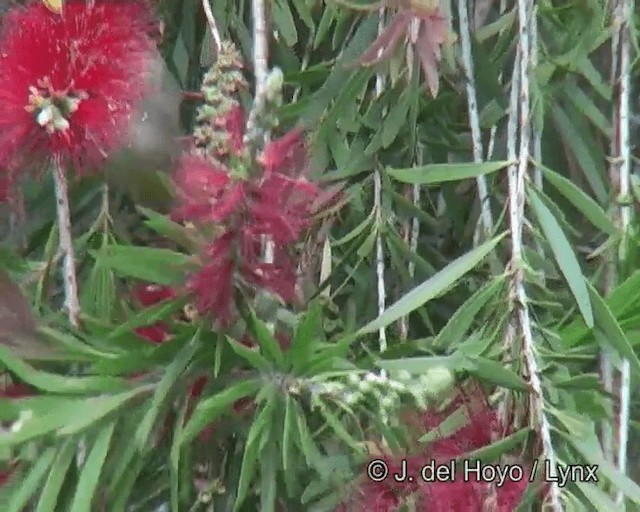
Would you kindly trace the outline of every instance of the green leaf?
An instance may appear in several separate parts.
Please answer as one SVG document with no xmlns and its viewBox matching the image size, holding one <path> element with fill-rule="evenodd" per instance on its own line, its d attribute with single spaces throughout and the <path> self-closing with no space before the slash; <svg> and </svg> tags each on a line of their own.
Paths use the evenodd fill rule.
<svg viewBox="0 0 640 512">
<path fill-rule="evenodd" d="M 28 502 L 35 493 L 47 473 L 50 469 L 55 457 L 57 451 L 55 447 L 51 447 L 38 454 L 38 458 L 24 479 L 19 486 L 14 492 L 6 512 L 24 512 Z"/>
<path fill-rule="evenodd" d="M 462 458 L 466 460 L 480 460 L 487 463 L 493 462 L 498 460 L 503 456 L 522 444 L 528 437 L 532 430 L 530 427 L 526 427 L 489 445 L 466 453 L 455 460 L 459 460 Z"/>
<path fill-rule="evenodd" d="M 261 349 L 261 352 L 265 358 L 275 364 L 279 369 L 284 369 L 285 361 L 284 355 L 278 342 L 272 334 L 265 323 L 258 318 L 252 310 L 250 315 L 248 324 L 251 332 L 255 337 Z"/>
<path fill-rule="evenodd" d="M 315 301 L 309 307 L 300 320 L 295 331 L 288 354 L 290 358 L 294 370 L 298 371 L 303 365 L 307 363 L 317 334 L 321 328 L 321 315 L 322 311 L 319 302 Z"/>
<path fill-rule="evenodd" d="M 376 364 L 381 368 L 390 372 L 394 372 L 405 371 L 413 375 L 423 374 L 429 370 L 435 368 L 443 368 L 451 370 L 455 370 L 459 368 L 462 360 L 460 353 L 455 353 L 450 356 L 441 356 L 419 357 L 404 358 L 392 360 L 381 360 Z"/>
<path fill-rule="evenodd" d="M 149 219 L 144 222 L 146 226 L 153 230 L 160 235 L 175 242 L 182 247 L 186 249 L 193 250 L 197 248 L 197 244 L 190 236 L 187 228 L 173 221 L 167 216 L 156 212 L 152 210 L 138 205 L 136 208 Z"/>
<path fill-rule="evenodd" d="M 180 440 L 181 445 L 188 443 L 192 440 L 206 427 L 221 415 L 229 411 L 231 406 L 237 401 L 255 393 L 264 386 L 261 379 L 251 379 L 242 381 L 210 397 L 200 400 L 192 414 L 190 419 L 185 427 Z"/>
<path fill-rule="evenodd" d="M 359 335 L 372 333 L 388 325 L 415 310 L 447 290 L 463 276 L 482 261 L 507 234 L 504 233 L 488 241 L 455 260 L 426 281 L 409 292 L 386 310 L 376 319 L 363 327 L 356 333 Z"/>
<path fill-rule="evenodd" d="M 466 332 L 470 329 L 477 314 L 484 307 L 488 301 L 494 297 L 500 288 L 504 285 L 506 278 L 506 273 L 493 278 L 479 289 L 457 309 L 436 337 L 432 344 L 436 347 L 444 347 L 456 343 L 460 343 L 463 339 Z"/>
<path fill-rule="evenodd" d="M 36 510 L 35 512 L 55 512 L 59 495 L 67 475 L 68 470 L 73 460 L 76 453 L 77 443 L 75 440 L 68 440 L 62 446 L 58 452 L 52 466 L 39 498 Z"/>
<path fill-rule="evenodd" d="M 136 328 L 149 326 L 166 319 L 171 315 L 182 310 L 186 302 L 186 298 L 180 298 L 176 300 L 164 300 L 158 303 L 144 309 L 139 313 L 130 315 L 126 321 L 118 326 L 108 333 L 108 338 L 112 339 L 117 338 L 136 329 Z"/>
<path fill-rule="evenodd" d="M 552 185 L 588 220 L 597 228 L 611 235 L 615 235 L 617 231 L 615 226 L 611 220 L 600 206 L 580 188 L 571 181 L 536 161 L 535 164 L 543 173 L 546 180 Z"/>
<path fill-rule="evenodd" d="M 122 276 L 131 277 L 152 283 L 169 286 L 183 282 L 185 269 L 189 261 L 188 255 L 167 249 L 150 247 L 142 247 L 119 245 L 111 245 L 99 251 L 90 251 L 91 255 L 95 258 L 97 263 L 111 269 Z"/>
<path fill-rule="evenodd" d="M 465 356 L 463 364 L 463 368 L 473 375 L 483 380 L 505 388 L 523 391 L 530 391 L 530 387 L 521 377 L 511 370 L 505 367 L 503 364 L 493 360 L 480 357 L 475 357 Z"/>
<path fill-rule="evenodd" d="M 460 429 L 467 425 L 469 423 L 470 419 L 468 415 L 466 406 L 461 406 L 449 415 L 434 428 L 422 436 L 419 440 L 422 443 L 429 443 L 441 439 L 445 439 L 455 434 Z"/>
<path fill-rule="evenodd" d="M 64 423 L 58 430 L 58 435 L 70 435 L 78 433 L 96 423 L 110 414 L 124 407 L 127 402 L 139 395 L 146 389 L 144 388 L 139 388 L 128 392 L 110 396 L 87 397 L 82 403 L 76 404 L 74 408 L 70 409 L 70 412 L 75 410 L 75 414 Z M 50 414 L 54 415 L 55 411 Z"/>
<path fill-rule="evenodd" d="M 382 125 L 382 148 L 388 148 L 396 138 L 401 128 L 406 125 L 408 112 L 410 107 L 410 97 L 412 90 L 408 87 L 401 95 L 396 104 L 390 109 L 385 118 Z"/>
<path fill-rule="evenodd" d="M 602 163 L 596 161 L 585 138 L 578 132 L 574 120 L 570 119 L 566 112 L 556 103 L 550 113 L 561 135 L 570 148 L 572 153 L 582 168 L 585 177 L 589 183 L 599 203 L 604 204 L 607 199 L 607 194 L 603 180 L 604 169 Z"/>
<path fill-rule="evenodd" d="M 619 353 L 621 357 L 629 360 L 631 366 L 635 372 L 640 373 L 640 361 L 616 319 L 609 308 L 594 287 L 586 280 L 585 280 L 593 307 L 597 325 L 604 333 L 609 345 Z"/>
<path fill-rule="evenodd" d="M 559 432 L 562 436 L 574 446 L 587 463 L 598 465 L 598 476 L 606 478 L 622 493 L 637 504 L 640 504 L 640 486 L 625 475 L 621 473 L 609 462 L 603 457 L 599 444 L 592 434 L 587 439 L 568 434 L 564 432 Z"/>
<path fill-rule="evenodd" d="M 272 371 L 273 365 L 262 356 L 258 351 L 238 342 L 226 335 L 227 340 L 236 354 L 241 357 L 250 364 L 254 368 L 265 372 Z"/>
<path fill-rule="evenodd" d="M 92 448 L 85 462 L 76 487 L 77 490 L 71 506 L 71 512 L 90 512 L 93 510 L 92 503 L 96 490 L 98 486 L 103 466 L 109 452 L 109 448 L 115 427 L 115 423 L 111 423 L 100 431 Z"/>
<path fill-rule="evenodd" d="M 178 416 L 176 420 L 173 435 L 172 443 L 170 451 L 170 484 L 169 484 L 171 496 L 171 511 L 177 511 L 180 507 L 180 485 L 181 469 L 185 465 L 180 463 L 184 450 L 180 441 L 188 412 L 189 402 L 185 401 L 180 409 Z"/>
<path fill-rule="evenodd" d="M 325 404 L 321 402 L 319 408 L 319 412 L 333 432 L 335 433 L 337 437 L 353 450 L 357 453 L 361 453 L 363 449 L 362 445 L 356 441 L 343 425 L 339 418 L 329 410 Z"/>
<path fill-rule="evenodd" d="M 553 383 L 557 388 L 572 389 L 577 389 L 582 390 L 586 389 L 595 390 L 602 390 L 602 385 L 599 374 L 592 374 L 577 375 Z"/>
<path fill-rule="evenodd" d="M 585 94 L 582 89 L 572 82 L 567 81 L 564 86 L 563 96 L 568 100 L 596 126 L 602 133 L 605 137 L 611 137 L 611 126 L 607 118 L 597 106 L 591 97 Z"/>
<path fill-rule="evenodd" d="M 272 3 L 272 11 L 273 21 L 276 28 L 285 41 L 288 47 L 293 47 L 297 42 L 298 36 L 294 20 L 288 4 L 287 0 L 277 0 Z"/>
<path fill-rule="evenodd" d="M 387 169 L 386 172 L 393 178 L 400 182 L 414 184 L 434 184 L 453 181 L 458 181 L 485 175 L 502 169 L 509 165 L 508 161 L 476 163 L 462 163 L 430 164 L 425 166 L 401 169 Z"/>
<path fill-rule="evenodd" d="M 25 382 L 37 388 L 51 393 L 68 394 L 74 394 L 78 393 L 83 394 L 94 392 L 100 393 L 101 392 L 120 391 L 129 387 L 125 380 L 109 377 L 68 377 L 37 370 L 27 364 L 20 359 L 14 356 L 11 350 L 0 343 L 0 361 L 12 372 Z"/>
<path fill-rule="evenodd" d="M 161 379 L 157 386 L 149 408 L 146 413 L 135 434 L 135 445 L 140 452 L 144 452 L 145 448 L 149 443 L 149 436 L 153 428 L 162 406 L 167 400 L 172 388 L 180 376 L 188 366 L 200 346 L 200 332 L 198 331 L 194 337 L 178 353 L 173 361 L 167 366 Z"/>
<path fill-rule="evenodd" d="M 238 483 L 238 487 L 234 511 L 238 511 L 243 503 L 247 496 L 250 484 L 253 477 L 256 464 L 260 455 L 262 445 L 265 440 L 268 442 L 271 432 L 270 426 L 274 410 L 274 399 L 275 387 L 271 386 L 271 389 L 266 398 L 266 403 L 255 417 L 248 433 L 243 456 L 241 471 Z"/>
<path fill-rule="evenodd" d="M 277 463 L 278 459 L 276 449 L 276 444 L 272 439 L 267 445 L 261 454 L 260 459 L 260 475 L 261 479 L 260 494 L 260 508 L 261 512 L 276 512 L 277 484 L 277 478 L 279 467 Z"/>
<path fill-rule="evenodd" d="M 579 263 L 571 246 L 555 217 L 537 195 L 534 190 L 530 188 L 530 195 L 531 205 L 547 241 L 550 245 L 557 263 L 569 286 L 587 326 L 592 328 L 594 324 L 592 307 L 584 278 Z"/>
</svg>

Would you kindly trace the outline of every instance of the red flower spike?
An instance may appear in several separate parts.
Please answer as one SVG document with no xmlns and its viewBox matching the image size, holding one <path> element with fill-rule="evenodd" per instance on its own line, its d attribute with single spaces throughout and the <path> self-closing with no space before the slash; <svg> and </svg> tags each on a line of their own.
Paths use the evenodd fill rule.
<svg viewBox="0 0 640 512">
<path fill-rule="evenodd" d="M 88 4 L 83 0 L 66 0 L 63 16 L 50 12 L 42 2 L 34 1 L 23 7 L 16 7 L 5 16 L 0 37 L 0 165 L 36 164 L 56 157 L 82 171 L 85 165 L 97 166 L 108 153 L 122 144 L 134 106 L 148 91 L 148 73 L 157 54 L 151 35 L 155 24 L 150 6 L 145 0 L 96 0 L 94 4 Z"/>
<path fill-rule="evenodd" d="M 232 171 L 223 164 L 197 156 L 188 156 L 183 158 L 176 177 L 181 202 L 174 211 L 174 219 L 213 223 L 224 230 L 224 235 L 210 244 L 203 254 L 203 268 L 189 279 L 188 287 L 196 297 L 196 308 L 201 313 L 208 313 L 223 326 L 231 320 L 235 280 L 237 276 L 254 287 L 268 290 L 287 302 L 294 301 L 297 280 L 296 266 L 290 254 L 291 245 L 298 241 L 304 229 L 309 227 L 313 216 L 320 207 L 321 189 L 301 177 L 301 171 L 308 171 L 308 160 L 302 131 L 296 128 L 280 138 L 267 143 L 257 160 L 259 173 L 249 173 L 249 180 L 231 179 Z M 243 152 L 244 113 L 240 107 L 235 107 L 215 123 L 225 128 L 232 150 L 239 154 Z M 262 242 L 265 237 L 273 241 L 276 248 L 273 262 L 265 263 L 262 256 Z"/>
</svg>

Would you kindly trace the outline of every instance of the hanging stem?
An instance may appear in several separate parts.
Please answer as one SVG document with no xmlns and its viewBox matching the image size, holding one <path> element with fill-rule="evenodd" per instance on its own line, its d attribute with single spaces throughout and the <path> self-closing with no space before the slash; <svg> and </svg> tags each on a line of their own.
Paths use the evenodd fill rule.
<svg viewBox="0 0 640 512">
<path fill-rule="evenodd" d="M 70 211 L 66 178 L 59 159 L 55 157 L 53 172 L 55 187 L 56 201 L 59 235 L 59 246 L 63 255 L 63 275 L 65 299 L 65 306 L 69 321 L 76 329 L 79 325 L 80 307 L 78 296 L 78 290 L 75 263 L 75 257 L 71 229 Z"/>
<path fill-rule="evenodd" d="M 215 18 L 211 9 L 210 0 L 202 0 L 203 7 L 212 36 L 216 46 L 216 50 L 219 51 L 221 47 L 221 39 Z"/>
<path fill-rule="evenodd" d="M 619 163 L 615 157 L 619 156 L 620 143 L 619 138 L 619 106 L 618 101 L 614 101 L 612 112 L 612 134 L 610 142 L 610 155 L 609 178 L 612 189 L 616 189 L 619 182 Z M 613 397 L 614 373 L 611 351 L 609 347 L 603 347 L 600 353 L 600 371 L 604 389 L 609 395 Z M 608 420 L 603 420 L 602 425 L 602 446 L 604 459 L 615 464 L 614 445 L 614 428 Z M 617 280 L 616 261 L 616 251 L 611 248 L 608 252 L 605 266 L 604 287 L 606 295 L 612 292 Z M 610 81 L 614 92 L 616 90 L 618 59 L 620 51 L 620 26 L 612 33 L 611 52 Z M 612 2 L 611 6 L 614 23 L 619 22 L 619 7 L 617 2 Z M 617 216 L 620 212 L 613 213 L 614 222 L 618 222 Z"/>
<path fill-rule="evenodd" d="M 266 100 L 266 84 L 268 73 L 268 40 L 266 16 L 266 12 L 264 0 L 252 0 L 253 40 L 253 66 L 255 81 L 255 89 L 253 106 L 249 114 L 245 138 L 245 142 L 252 140 L 257 142 L 260 137 L 256 136 L 258 128 L 257 126 L 258 118 L 264 109 Z M 267 134 L 263 134 L 263 141 L 267 139 Z"/>
<path fill-rule="evenodd" d="M 466 82 L 468 109 L 472 138 L 474 163 L 483 163 L 483 148 L 478 109 L 471 44 L 469 17 L 467 5 L 467 0 L 458 0 L 458 4 L 463 65 L 466 77 Z M 481 216 L 486 240 L 490 239 L 494 228 L 487 184 L 485 176 L 481 175 L 476 178 L 477 186 L 481 208 Z"/>
<path fill-rule="evenodd" d="M 385 271 L 382 238 L 380 232 L 383 223 L 382 212 L 382 187 L 380 170 L 376 167 L 374 174 L 374 207 L 376 211 L 376 226 L 378 231 L 376 239 L 376 269 L 378 304 L 378 312 L 380 316 L 383 313 L 386 307 Z M 376 98 L 380 97 L 384 89 L 385 81 L 382 73 L 377 73 L 376 76 L 375 88 Z M 379 346 L 381 352 L 385 351 L 387 347 L 386 332 L 384 327 L 379 329 Z M 384 30 L 385 16 L 385 8 L 381 7 L 379 12 L 378 35 Z"/>
<path fill-rule="evenodd" d="M 516 316 L 513 321 L 517 326 L 511 330 L 521 335 L 523 356 L 532 389 L 530 399 L 533 418 L 537 424 L 542 444 L 543 457 L 548 460 L 552 468 L 556 468 L 556 457 L 551 438 L 551 427 L 545 412 L 544 398 L 536 352 L 525 284 L 525 276 L 522 259 L 525 194 L 525 183 L 528 171 L 530 147 L 530 106 L 529 69 L 531 58 L 530 34 L 533 5 L 529 0 L 518 0 L 518 14 L 519 26 L 518 43 L 520 50 L 519 67 L 514 71 L 514 75 L 519 74 L 518 96 L 520 105 L 519 123 L 520 139 L 517 164 L 510 165 L 508 172 L 509 186 L 509 207 L 512 249 L 511 261 L 512 281 L 512 291 Z M 549 482 L 549 496 L 551 509 L 557 512 L 563 511 L 559 487 L 556 482 Z"/>
<path fill-rule="evenodd" d="M 627 258 L 627 246 L 633 210 L 629 204 L 630 190 L 631 155 L 629 129 L 630 115 L 630 91 L 631 87 L 630 78 L 631 71 L 630 58 L 630 33 L 628 20 L 632 19 L 634 5 L 633 0 L 623 0 L 622 7 L 620 30 L 620 75 L 618 129 L 620 148 L 620 197 L 623 203 L 620 207 L 620 230 L 622 234 L 621 245 L 619 255 L 622 265 Z M 620 400 L 618 450 L 618 469 L 622 474 L 626 474 L 630 400 L 630 364 L 626 358 L 622 363 L 620 385 Z M 616 497 L 617 504 L 622 504 L 624 497 L 620 490 Z"/>
</svg>

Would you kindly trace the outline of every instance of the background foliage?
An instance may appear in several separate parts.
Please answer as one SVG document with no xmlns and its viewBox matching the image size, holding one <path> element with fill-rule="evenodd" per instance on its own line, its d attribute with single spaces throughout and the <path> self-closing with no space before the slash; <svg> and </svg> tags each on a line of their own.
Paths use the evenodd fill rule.
<svg viewBox="0 0 640 512">
<path fill-rule="evenodd" d="M 491 411 L 489 440 L 463 456 L 529 468 L 536 458 L 567 464 L 598 464 L 599 482 L 570 482 L 564 487 L 537 481 L 525 487 L 521 510 L 640 510 L 637 384 L 640 336 L 640 269 L 637 251 L 637 220 L 620 212 L 636 209 L 638 181 L 624 170 L 635 166 L 637 17 L 628 4 L 596 0 L 439 3 L 450 33 L 442 45 L 437 95 L 426 84 L 417 56 L 424 48 L 401 45 L 374 66 L 357 65 L 379 32 L 380 5 L 364 1 L 275 0 L 267 3 L 269 66 L 283 69 L 284 83 L 277 135 L 296 125 L 308 132 L 313 179 L 324 186 L 341 182 L 345 199 L 309 231 L 299 250 L 301 301 L 290 309 L 259 298 L 248 302 L 244 318 L 253 346 L 182 311 L 189 299 L 181 296 L 141 307 L 131 290 L 142 282 L 178 287 L 190 262 L 189 229 L 170 221 L 171 187 L 164 173 L 142 168 L 105 179 L 102 174 L 72 181 L 70 195 L 83 327 L 73 329 L 62 315 L 54 192 L 50 179 L 27 180 L 23 187 L 26 222 L 19 233 L 9 230 L 11 205 L 4 205 L 6 235 L 1 251 L 3 266 L 23 283 L 41 322 L 40 332 L 69 356 L 64 360 L 27 363 L 0 345 L 0 363 L 8 383 L 28 384 L 29 396 L 0 399 L 0 419 L 6 422 L 0 441 L 0 459 L 19 463 L 0 489 L 0 509 L 49 511 L 138 510 L 292 511 L 353 510 L 439 510 L 414 497 L 417 489 L 394 491 L 394 500 L 353 504 L 349 497 L 368 484 L 361 471 L 371 457 L 436 453 L 429 443 L 468 424 L 474 431 L 486 428 L 481 413 L 456 407 L 429 424 L 453 397 L 470 396 Z M 156 7 L 165 24 L 160 52 L 181 90 L 195 93 L 216 57 L 211 29 L 199 0 L 161 0 Z M 244 57 L 249 88 L 241 102 L 252 108 L 255 2 L 217 0 L 210 5 L 221 37 L 235 42 Z M 135 331 L 160 322 L 170 326 L 172 340 L 151 345 Z M 180 108 L 183 135 L 193 131 L 198 101 L 187 95 Z M 478 505 L 462 505 L 454 510 L 499 510 L 489 490 Z M 432 14 L 435 4 L 415 1 L 408 8 Z M 270 330 L 274 325 L 290 337 L 285 345 Z M 403 420 L 418 410 L 422 416 L 418 426 Z M 84 463 L 76 464 L 78 442 L 86 449 Z M 381 19 L 388 24 L 394 11 L 390 1 Z M 463 491 L 449 488 L 446 500 Z M 621 370 L 606 374 L 607 362 Z"/>
</svg>

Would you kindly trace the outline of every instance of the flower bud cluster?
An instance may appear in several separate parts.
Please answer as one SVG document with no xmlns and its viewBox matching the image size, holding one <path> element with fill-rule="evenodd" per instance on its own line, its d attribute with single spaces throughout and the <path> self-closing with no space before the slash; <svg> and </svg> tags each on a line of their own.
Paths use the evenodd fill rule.
<svg viewBox="0 0 640 512">
<path fill-rule="evenodd" d="M 237 99 L 239 92 L 248 86 L 242 72 L 243 64 L 241 54 L 233 43 L 229 41 L 223 41 L 216 61 L 204 76 L 201 89 L 204 97 L 204 104 L 198 109 L 196 117 L 197 126 L 194 132 L 196 147 L 202 149 L 205 154 L 216 160 L 228 154 L 231 145 L 228 134 L 227 119 L 230 113 L 240 105 Z"/>
<path fill-rule="evenodd" d="M 350 406 L 373 402 L 379 409 L 380 415 L 385 423 L 389 423 L 389 419 L 400 406 L 403 398 L 411 398 L 419 409 L 426 410 L 430 399 L 435 398 L 453 387 L 455 379 L 451 371 L 446 368 L 436 367 L 428 370 L 419 376 L 415 376 L 406 371 L 400 371 L 392 379 L 385 373 L 368 372 L 364 374 L 351 373 L 346 380 L 338 380 L 326 381 L 315 384 L 311 390 L 316 397 L 329 396 Z"/>
</svg>

